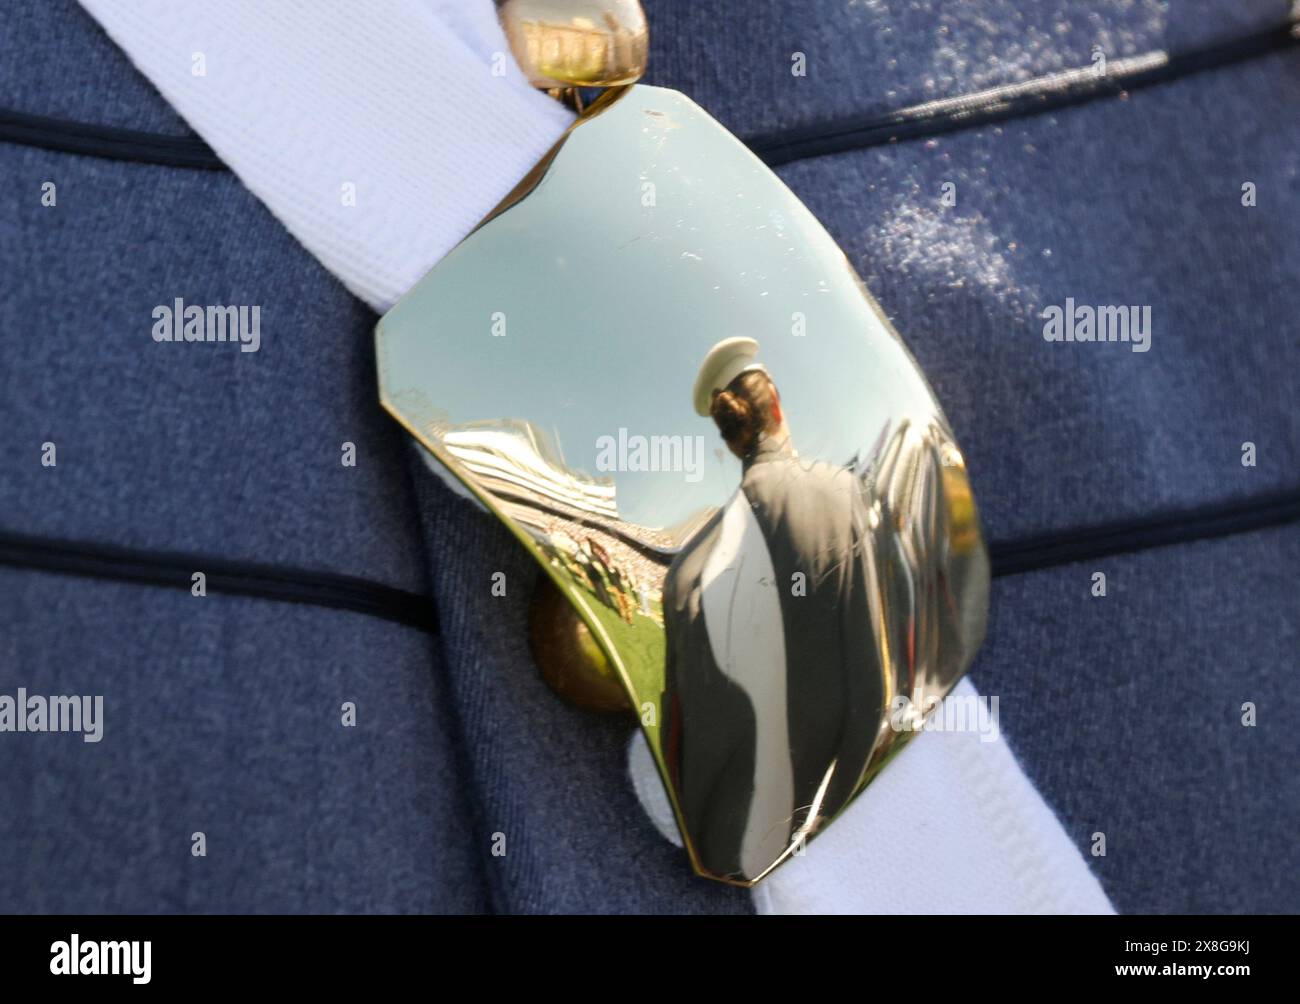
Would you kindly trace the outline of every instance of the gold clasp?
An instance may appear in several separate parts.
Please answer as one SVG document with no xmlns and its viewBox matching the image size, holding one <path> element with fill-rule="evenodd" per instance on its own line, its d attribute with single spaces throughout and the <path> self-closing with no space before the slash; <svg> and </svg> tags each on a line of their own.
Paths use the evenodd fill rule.
<svg viewBox="0 0 1300 1004">
<path fill-rule="evenodd" d="M 605 88 L 635 83 L 645 72 L 648 48 L 648 25 L 639 0 L 498 0 L 498 16 L 517 62 L 532 84 L 581 111 L 579 88 Z"/>
</svg>

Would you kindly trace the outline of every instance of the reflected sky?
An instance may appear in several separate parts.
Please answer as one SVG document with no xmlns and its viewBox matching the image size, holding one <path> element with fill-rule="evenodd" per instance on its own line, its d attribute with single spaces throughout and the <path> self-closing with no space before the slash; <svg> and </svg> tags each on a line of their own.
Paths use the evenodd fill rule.
<svg viewBox="0 0 1300 1004">
<path fill-rule="evenodd" d="M 547 174 L 529 197 L 486 225 L 439 264 L 435 282 L 423 281 L 386 319 L 404 364 L 392 376 L 418 371 L 425 392 L 453 424 L 517 417 L 549 432 L 569 469 L 614 479 L 622 519 L 648 527 L 672 527 L 726 501 L 740 480 L 740 463 L 726 450 L 711 420 L 694 415 L 690 397 L 697 369 L 712 344 L 737 334 L 752 337 L 779 388 L 800 454 L 845 465 L 868 451 L 891 416 L 928 417 L 936 405 L 905 350 L 881 321 L 836 244 L 790 191 L 733 137 L 714 126 L 696 104 L 674 91 L 638 85 L 618 100 L 618 115 L 607 112 L 575 129 Z M 598 470 L 600 436 L 618 436 L 621 427 L 631 436 L 704 436 L 703 475 L 682 473 Z M 505 315 L 505 337 L 493 337 L 493 313 Z"/>
</svg>

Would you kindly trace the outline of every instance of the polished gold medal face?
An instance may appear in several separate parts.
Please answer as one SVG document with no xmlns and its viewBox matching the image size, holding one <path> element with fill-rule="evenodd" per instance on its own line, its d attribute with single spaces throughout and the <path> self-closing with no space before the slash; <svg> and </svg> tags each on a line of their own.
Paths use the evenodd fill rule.
<svg viewBox="0 0 1300 1004">
<path fill-rule="evenodd" d="M 385 407 L 520 538 L 585 622 L 634 708 L 669 793 L 692 864 L 702 875 L 750 885 L 801 848 L 857 795 L 964 671 L 983 638 L 988 592 L 988 561 L 962 457 L 925 378 L 830 236 L 776 176 L 698 106 L 676 91 L 636 85 L 606 95 L 583 116 L 512 198 L 431 271 L 378 325 L 380 393 Z"/>
</svg>

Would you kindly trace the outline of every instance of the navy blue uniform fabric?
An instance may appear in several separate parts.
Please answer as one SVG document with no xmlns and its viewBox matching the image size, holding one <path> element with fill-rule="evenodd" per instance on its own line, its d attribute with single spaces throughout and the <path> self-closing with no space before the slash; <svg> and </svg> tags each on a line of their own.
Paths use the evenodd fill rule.
<svg viewBox="0 0 1300 1004">
<path fill-rule="evenodd" d="M 982 691 L 999 695 L 1001 722 L 1027 773 L 1081 847 L 1119 912 L 1296 912 L 1300 907 L 1295 879 L 1300 853 L 1293 835 L 1300 795 L 1293 724 L 1300 719 L 1300 697 L 1291 685 L 1300 645 L 1296 569 L 1300 554 L 1300 534 L 1294 525 L 1115 557 L 995 580 L 988 639 L 972 672 Z M 1107 596 L 1092 596 L 1093 571 L 1107 574 Z M 1254 703 L 1259 720 L 1255 728 L 1242 725 L 1244 703 Z M 1105 857 L 1090 855 L 1097 832 L 1106 835 Z"/>
<path fill-rule="evenodd" d="M 743 136 L 853 116 L 880 115 L 925 102 L 1020 82 L 1040 75 L 1092 65 L 1094 46 L 1110 61 L 1158 50 L 1183 51 L 1194 46 L 1222 41 L 1285 21 L 1288 0 L 1245 0 L 1198 2 L 1155 0 L 1095 0 L 1081 4 L 1067 0 L 981 0 L 947 3 L 936 0 L 750 0 L 742 5 L 719 0 L 642 0 L 651 24 L 651 49 L 646 81 L 685 90 L 731 130 Z M 791 76 L 796 52 L 803 55 L 804 76 Z"/>
<path fill-rule="evenodd" d="M 200 598 L 175 590 L 0 569 L 5 629 L 0 638 L 3 694 L 103 694 L 103 734 L 98 743 L 63 734 L 5 734 L 0 782 L 0 846 L 10 882 L 0 909 L 49 912 L 366 912 L 479 911 L 487 909 L 477 838 L 468 820 L 438 644 L 425 634 L 359 614 L 218 595 Z M 356 705 L 356 727 L 342 726 L 343 702 Z M 206 857 L 191 856 L 193 834 L 204 834 Z"/>
<path fill-rule="evenodd" d="M 0 143 L 0 530 L 353 574 L 437 599 L 438 637 L 357 614 L 0 568 L 0 693 L 104 693 L 106 738 L 0 735 L 0 867 L 23 878 L 0 898 L 5 910 L 607 911 L 748 912 L 747 894 L 690 877 L 683 855 L 653 833 L 624 776 L 629 725 L 580 713 L 557 701 L 535 674 L 525 626 L 534 567 L 509 535 L 430 476 L 375 401 L 370 312 L 349 296 L 230 174 L 116 162 Z M 1300 483 L 1294 288 L 1300 269 L 1300 58 L 1294 49 L 1109 99 L 957 133 L 796 161 L 778 173 L 829 227 L 923 365 L 962 443 L 991 541 L 1258 497 Z M 1299 531 L 1295 525 L 998 579 L 988 642 L 971 673 L 983 691 L 1000 695 L 1004 734 L 1083 852 L 1104 831 L 1109 853 L 1089 861 L 1121 911 L 1300 910 L 1296 706 L 1289 692 L 1300 646 Z M 746 136 L 894 109 L 1090 63 L 1094 43 L 1112 59 L 1217 41 L 1282 20 L 1286 4 L 1095 4 L 768 2 L 750 5 L 652 1 L 652 82 L 680 88 Z M 187 128 L 75 4 L 16 2 L 0 11 L 0 107 L 183 136 Z M 153 343 L 149 311 L 174 299 L 263 305 L 261 350 Z M 1040 311 L 1069 297 L 1080 303 L 1151 305 L 1152 349 L 1045 342 Z M 1240 726 L 1242 702 L 1258 703 L 1259 726 Z M 58 184 L 58 208 L 40 206 L 42 182 Z M 40 466 L 42 442 L 58 443 L 58 467 Z M 192 832 L 208 834 L 208 857 L 190 857 Z M 357 703 L 357 729 L 339 724 L 342 702 Z M 1092 572 L 1108 573 L 1108 596 L 1090 595 Z M 1258 466 L 1241 466 L 1242 442 L 1257 443 Z M 357 468 L 340 465 L 342 443 L 357 445 Z M 808 77 L 790 76 L 795 51 L 807 55 Z M 507 572 L 508 596 L 490 592 L 495 571 Z M 1242 183 L 1255 183 L 1258 206 L 1241 205 Z"/>
</svg>

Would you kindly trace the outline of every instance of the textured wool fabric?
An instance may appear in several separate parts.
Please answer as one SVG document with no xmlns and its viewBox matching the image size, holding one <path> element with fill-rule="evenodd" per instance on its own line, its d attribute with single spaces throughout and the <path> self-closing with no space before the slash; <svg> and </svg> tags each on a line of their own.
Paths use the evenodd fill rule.
<svg viewBox="0 0 1300 1004">
<path fill-rule="evenodd" d="M 1291 685 L 1300 648 L 1300 597 L 1295 570 L 1300 559 L 1300 525 L 1293 524 L 995 580 L 989 636 L 973 671 L 984 692 L 1000 695 L 1001 723 L 1032 781 L 1056 809 L 1120 913 L 1294 913 L 1300 910 L 1300 808 L 1296 722 L 1300 720 L 1300 696 Z M 1093 596 L 1093 577 L 1099 570 L 1107 576 L 1107 595 Z M 1105 855 L 1093 853 L 1103 837 Z"/>
<path fill-rule="evenodd" d="M 105 692 L 107 725 L 100 749 L 68 736 L 2 736 L 0 852 L 6 910 L 441 910 L 747 911 L 749 895 L 696 880 L 639 809 L 625 775 L 629 728 L 564 707 L 537 680 L 524 638 L 533 567 L 504 528 L 456 498 L 416 463 L 404 470 L 405 437 L 375 404 L 369 331 L 374 321 L 231 175 L 106 161 L 1 143 L 0 230 L 0 494 L 3 528 L 345 571 L 435 593 L 446 634 L 420 655 L 403 629 L 344 614 L 274 604 L 41 576 L 0 572 L 0 694 L 24 685 Z M 1008 541 L 1037 527 L 1060 531 L 1293 487 L 1300 460 L 1295 400 L 1294 276 L 1300 272 L 1300 125 L 1285 97 L 1298 86 L 1296 55 L 1284 53 L 1129 94 L 961 133 L 789 164 L 779 172 L 835 235 L 924 366 L 964 446 L 989 538 Z M 1121 912 L 1295 911 L 1300 905 L 1294 673 L 1300 605 L 1294 579 L 1300 532 L 1292 526 L 995 579 L 988 640 L 971 673 L 984 693 L 1000 697 L 1003 735 Z M 930 26 L 956 6 L 893 2 L 769 3 L 739 31 L 735 3 L 648 2 L 655 33 L 651 77 L 695 95 L 737 129 L 820 120 L 837 83 L 860 80 L 854 95 L 870 102 L 944 48 Z M 184 124 L 72 0 L 12 0 L 0 7 L 0 103 L 32 112 L 179 133 Z M 194 301 L 263 304 L 262 350 L 233 360 L 218 346 L 156 346 L 149 338 L 149 308 L 178 294 Z M 1035 308 L 1066 298 L 1153 306 L 1153 348 L 1143 356 L 1120 346 L 1046 344 Z M 953 75 L 947 97 L 980 83 L 970 71 L 1019 43 L 1017 18 L 1052 6 L 1063 24 L 1084 4 L 977 4 L 992 15 L 965 39 L 984 54 Z M 359 700 L 400 735 L 369 760 L 341 742 L 336 692 L 374 678 Z M 811 75 L 783 87 L 792 44 L 822 22 L 865 15 L 912 31 L 835 31 L 809 46 Z M 1211 40 L 1235 29 L 1236 3 L 1169 5 L 1165 34 L 1199 19 Z M 196 802 L 221 823 L 206 875 L 191 868 L 189 818 Z M 1090 31 L 1133 6 L 1093 3 L 1060 64 L 1073 66 Z M 665 26 L 666 13 L 726 29 L 712 35 Z M 356 441 L 361 462 L 351 474 L 337 464 L 340 439 Z M 40 442 L 59 439 L 58 472 L 39 466 Z M 480 587 L 498 568 L 510 574 L 507 598 Z M 958 205 L 941 212 L 938 185 L 956 180 Z M 256 783 L 246 787 L 227 765 L 256 762 Z M 59 183 L 58 209 L 38 205 L 46 180 Z M 1258 466 L 1241 466 L 1244 439 L 1258 443 Z M 492 833 L 506 830 L 509 855 L 492 857 Z M 1245 180 L 1258 185 L 1258 207 L 1241 206 Z M 1108 596 L 1090 594 L 1096 571 L 1108 575 Z M 128 704 L 112 702 L 117 679 L 132 687 Z M 1244 702 L 1258 706 L 1258 725 L 1242 726 Z"/>
<path fill-rule="evenodd" d="M 85 6 L 159 90 L 301 242 L 355 293 L 379 311 L 387 309 L 496 205 L 563 132 L 572 118 L 562 107 L 532 89 L 520 75 L 487 3 L 467 7 L 461 0 L 356 0 L 346 4 L 288 0 L 267 4 L 251 0 L 169 2 L 165 0 L 86 0 Z"/>
<path fill-rule="evenodd" d="M 11 266 L 0 308 L 4 331 L 40 333 L 8 347 L 0 374 L 0 419 L 11 464 L 0 479 L 0 509 L 6 530 L 169 551 L 188 551 L 362 576 L 421 592 L 426 578 L 401 438 L 377 406 L 373 373 L 373 315 L 297 244 L 271 214 L 229 173 L 171 170 L 8 145 L 3 148 L 7 186 L 0 186 L 0 257 Z M 153 309 L 179 296 L 191 304 L 253 304 L 261 310 L 260 350 L 244 354 L 236 344 L 159 344 L 152 340 Z M 58 447 L 58 467 L 27 472 L 23 464 L 47 440 Z M 49 209 L 29 195 L 47 181 L 57 185 L 57 205 Z M 345 442 L 356 447 L 356 467 L 341 465 Z"/>
<path fill-rule="evenodd" d="M 464 144 L 472 161 L 480 126 L 450 104 L 435 104 L 403 89 L 406 64 L 371 53 L 369 73 L 359 79 L 348 73 L 349 62 L 326 66 L 302 56 L 314 37 L 293 34 L 306 10 L 271 13 L 269 8 L 236 4 L 204 17 L 183 6 L 169 18 L 150 17 L 147 10 L 129 19 L 121 16 L 127 5 L 91 0 L 86 4 L 144 72 L 285 223 L 301 235 L 326 231 L 337 214 L 335 208 L 300 201 L 299 193 L 316 189 L 317 159 L 301 160 L 301 152 L 277 143 L 299 121 L 330 121 L 329 139 L 364 178 L 393 161 L 415 164 L 426 150 L 417 131 L 420 120 L 440 138 L 443 159 L 457 163 Z M 981 778 L 980 798 L 949 805 L 947 812 L 933 819 L 931 800 L 898 800 L 893 787 L 870 791 L 844 817 L 867 821 L 887 812 L 897 833 L 925 834 L 930 842 L 918 848 L 940 873 L 936 886 L 965 887 L 968 897 L 953 900 L 953 910 L 1083 912 L 1107 908 L 1106 898 L 1003 747 L 933 742 L 913 761 L 925 767 L 907 774 L 928 787 L 932 778 L 953 775 L 961 759 L 989 758 L 988 766 L 968 765 L 968 775 Z M 411 275 L 408 262 L 397 268 L 388 251 L 412 252 L 444 237 L 450 248 L 468 228 L 423 212 L 394 213 L 381 229 L 352 233 L 354 254 L 345 265 L 321 243 L 304 236 L 305 244 L 354 291 L 369 291 L 377 308 L 387 305 L 377 291 L 398 290 Z M 757 902 L 785 912 L 822 912 L 832 905 L 821 890 L 839 890 L 834 905 L 845 911 L 876 912 L 898 907 L 889 875 L 859 873 L 854 856 L 822 852 L 781 873 L 780 892 Z M 218 58 L 240 45 L 256 54 L 241 65 L 240 89 L 179 88 L 171 61 L 183 38 L 212 38 Z M 505 192 L 492 178 L 451 177 L 430 166 L 444 200 L 487 209 Z M 376 47 L 425 27 L 433 36 L 453 34 L 403 6 L 379 5 L 362 15 L 387 19 L 386 30 L 373 36 Z M 1024 816 L 1035 820 L 1014 848 L 989 831 L 984 805 L 1012 806 L 1020 802 Z M 1038 885 L 1030 897 L 995 876 L 1014 874 L 1034 855 L 1051 865 L 1040 870 L 1066 877 L 1051 892 Z M 429 205 L 423 188 L 409 184 L 418 172 L 385 180 L 393 207 Z M 485 76 L 476 85 L 463 83 L 456 99 L 479 109 L 493 103 L 496 82 Z M 316 82 L 339 75 L 350 78 L 352 103 L 366 114 L 337 113 L 333 90 Z M 276 105 L 250 117 L 252 129 L 235 113 L 248 94 L 278 93 Z M 855 846 L 847 832 L 873 844 L 878 835 L 870 825 L 840 822 L 847 833 L 838 846 Z M 387 145 L 371 145 L 376 115 L 391 118 Z M 335 41 L 343 25 L 328 18 L 318 27 L 325 42 Z M 498 137 L 499 159 L 508 163 L 515 154 L 515 140 Z M 989 881 L 975 884 L 966 877 L 977 860 Z M 275 74 L 259 73 L 273 53 L 278 59 Z M 939 909 L 938 900 L 924 899 L 919 909 Z M 967 847 L 968 855 L 954 856 L 948 847 Z M 491 5 L 483 1 L 476 9 L 492 17 Z M 560 903 L 558 888 L 543 902 Z"/>
<path fill-rule="evenodd" d="M 719 0 L 642 0 L 651 26 L 647 83 L 683 88 L 726 126 L 744 137 L 848 118 L 875 117 L 927 102 L 1020 82 L 1041 75 L 1094 65 L 1095 54 L 1113 62 L 1157 49 L 1175 53 L 1196 45 L 1220 42 L 1286 21 L 1291 0 L 1204 0 L 1195 3 L 1161 0 L 978 0 L 974 3 L 930 0 L 749 0 L 742 6 Z"/>
<path fill-rule="evenodd" d="M 99 695 L 103 697 L 102 738 L 89 744 L 76 734 L 0 734 L 0 860 L 8 877 L 0 906 L 6 912 L 481 912 L 488 909 L 480 839 L 468 823 L 438 644 L 429 636 L 368 617 L 302 606 L 0 569 L 4 629 L 0 631 L 0 694 Z M 355 707 L 355 726 L 344 726 L 345 701 Z M 198 833 L 206 854 L 194 855 Z"/>
</svg>

